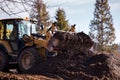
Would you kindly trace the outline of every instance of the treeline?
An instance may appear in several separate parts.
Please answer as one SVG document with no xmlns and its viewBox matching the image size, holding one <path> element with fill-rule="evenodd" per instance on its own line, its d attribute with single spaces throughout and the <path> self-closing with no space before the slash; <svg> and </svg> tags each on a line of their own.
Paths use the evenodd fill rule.
<svg viewBox="0 0 120 80">
<path fill-rule="evenodd" d="M 39 22 L 37 24 L 39 25 L 37 26 L 44 25 L 44 27 L 46 27 L 50 26 L 51 23 L 56 22 L 58 26 L 56 27 L 60 30 L 66 30 L 64 31 L 69 30 L 70 26 L 68 23 L 68 20 L 66 18 L 66 14 L 63 8 L 58 8 L 56 11 L 55 18 L 54 16 L 55 21 L 51 21 L 50 18 L 49 12 L 47 11 L 46 6 L 46 4 L 42 1 L 44 0 L 35 0 L 35 2 L 33 4 L 30 15 L 30 18 L 35 19 Z"/>
</svg>

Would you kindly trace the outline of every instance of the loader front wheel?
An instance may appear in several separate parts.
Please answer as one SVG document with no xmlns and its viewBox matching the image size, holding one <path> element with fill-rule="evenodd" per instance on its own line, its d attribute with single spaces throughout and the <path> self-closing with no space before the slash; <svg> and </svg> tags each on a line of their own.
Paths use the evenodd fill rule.
<svg viewBox="0 0 120 80">
<path fill-rule="evenodd" d="M 23 50 L 19 56 L 18 60 L 18 64 L 19 70 L 23 73 L 27 73 L 32 71 L 40 61 L 40 56 L 37 52 L 35 48 L 28 48 L 24 50 Z"/>
</svg>

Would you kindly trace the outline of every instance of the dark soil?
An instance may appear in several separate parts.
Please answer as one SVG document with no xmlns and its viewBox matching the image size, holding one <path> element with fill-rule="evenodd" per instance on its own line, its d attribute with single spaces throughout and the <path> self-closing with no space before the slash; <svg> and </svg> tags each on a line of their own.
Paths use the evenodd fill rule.
<svg viewBox="0 0 120 80">
<path fill-rule="evenodd" d="M 48 47 L 58 48 L 61 49 L 65 49 L 63 50 L 67 51 L 60 54 L 59 54 L 55 57 L 48 60 L 44 62 L 41 62 L 32 73 L 38 74 L 45 73 L 58 75 L 66 80 L 120 80 L 120 54 L 107 54 L 103 53 L 99 54 L 96 54 L 89 50 L 92 45 L 93 45 L 93 41 L 91 40 L 89 36 L 82 32 L 72 34 L 65 32 L 56 32 L 51 39 L 48 44 Z M 53 44 L 54 39 L 58 39 L 59 43 L 59 45 L 55 47 L 56 46 L 52 46 Z M 63 44 L 65 45 L 60 45 Z"/>
<path fill-rule="evenodd" d="M 58 80 L 62 80 L 62 77 L 65 80 L 120 80 L 120 54 L 107 54 L 103 53 L 99 54 L 96 54 L 89 50 L 91 43 L 92 42 L 86 41 L 86 43 L 90 42 L 90 46 L 89 44 L 85 46 L 82 46 L 82 49 L 76 48 L 77 46 L 72 47 L 73 43 L 71 44 L 70 45 L 71 41 L 65 40 L 69 42 L 65 43 L 67 42 L 62 43 L 67 46 L 63 46 L 67 49 L 70 49 L 65 51 L 65 52 L 60 53 L 59 52 L 57 56 L 50 58 L 44 61 L 42 61 L 31 71 L 26 74 L 32 74 L 32 78 L 29 77 L 29 79 L 26 75 L 22 75 L 25 79 L 23 80 L 49 80 L 51 79 L 42 79 L 38 78 L 41 77 L 38 75 L 43 75 L 51 77 L 52 76 L 53 78 L 50 80 L 55 80 L 54 79 Z M 9 76 L 14 75 L 15 77 L 14 76 L 15 80 L 17 75 L 17 77 L 21 77 L 21 75 L 8 74 L 7 75 L 8 75 L 7 79 L 10 78 Z M 6 75 L 2 74 L 0 74 L 0 79 L 2 79 L 2 77 Z M 38 77 L 37 79 L 35 77 L 35 76 L 37 73 Z M 67 48 L 68 45 L 68 47 L 71 46 L 71 48 Z M 87 47 L 88 46 L 88 48 L 84 48 Z M 74 38 L 73 41 L 75 40 Z M 79 45 L 78 47 L 80 47 Z M 31 75 L 27 75 L 29 76 Z M 6 80 L 5 78 L 4 80 Z"/>
<path fill-rule="evenodd" d="M 83 50 L 81 51 L 75 51 L 75 52 L 73 51 L 66 53 L 59 54 L 59 55 L 44 62 L 42 62 L 36 66 L 36 68 L 31 72 L 29 73 L 34 74 L 50 74 L 57 75 L 61 77 L 66 80 L 120 80 L 120 57 L 119 59 L 120 55 L 118 54 L 105 54 L 103 53 L 99 54 L 95 54 L 92 52 L 88 50 Z"/>
<path fill-rule="evenodd" d="M 51 58 L 46 61 L 39 63 L 38 66 L 35 67 L 34 70 L 26 74 L 18 74 L 6 73 L 0 72 L 0 80 L 64 80 L 62 79 L 67 80 L 120 80 L 120 54 L 105 54 L 103 53 L 99 54 L 95 54 L 89 50 L 81 50 L 83 51 L 67 52 L 58 54 L 58 56 Z M 45 76 L 40 76 L 43 75 Z M 47 76 L 49 77 L 44 77 Z M 28 74 L 30 75 L 27 75 Z"/>
</svg>

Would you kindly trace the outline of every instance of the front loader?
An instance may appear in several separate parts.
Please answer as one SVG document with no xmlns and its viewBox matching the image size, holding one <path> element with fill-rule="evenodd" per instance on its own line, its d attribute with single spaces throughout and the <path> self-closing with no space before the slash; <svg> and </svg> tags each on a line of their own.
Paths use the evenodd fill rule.
<svg viewBox="0 0 120 80">
<path fill-rule="evenodd" d="M 61 31 L 55 31 L 57 30 L 55 26 L 56 26 L 56 23 L 53 23 L 50 28 L 46 30 L 43 26 L 41 26 L 41 30 L 37 31 L 38 28 L 35 23 L 37 22 L 33 20 L 24 19 L 20 18 L 14 18 L 12 19 L 4 19 L 0 20 L 0 71 L 9 71 L 9 69 L 13 68 L 13 67 L 19 71 L 17 72 L 27 73 L 31 72 L 37 65 L 43 61 L 47 60 L 50 58 L 55 56 L 58 51 L 68 51 L 73 48 L 71 47 L 76 47 L 76 49 L 89 49 L 92 47 L 93 43 L 89 36 L 82 32 L 76 33 L 74 32 L 75 27 L 73 27 L 73 30 L 65 32 Z"/>
<path fill-rule="evenodd" d="M 53 29 L 52 26 L 54 26 L 54 23 L 45 33 L 45 35 L 38 33 L 38 31 L 36 31 L 36 28 L 35 21 L 31 20 L 28 20 L 20 18 L 14 18 L 12 19 L 4 19 L 0 20 L 0 71 L 9 71 L 12 65 L 16 65 L 14 67 L 20 72 L 28 72 L 30 71 L 40 62 L 47 59 L 49 57 L 53 56 L 55 52 L 49 52 L 46 47 L 47 43 L 49 40 L 51 36 L 50 30 L 51 31 Z"/>
</svg>

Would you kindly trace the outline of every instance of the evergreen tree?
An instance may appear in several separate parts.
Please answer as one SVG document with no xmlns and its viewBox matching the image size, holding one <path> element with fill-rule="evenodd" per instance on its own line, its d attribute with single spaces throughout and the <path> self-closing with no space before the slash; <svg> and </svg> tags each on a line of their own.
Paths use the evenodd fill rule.
<svg viewBox="0 0 120 80">
<path fill-rule="evenodd" d="M 41 24 L 45 26 L 45 27 L 49 26 L 50 21 L 48 20 L 50 19 L 49 16 L 49 15 L 46 9 L 46 6 L 42 0 L 35 0 L 33 4 L 33 8 L 32 6 L 30 17 L 33 19 L 36 19 L 38 22 L 38 24 L 36 25 L 40 26 Z"/>
<path fill-rule="evenodd" d="M 66 17 L 64 9 L 57 8 L 59 9 L 56 11 L 56 15 L 55 18 L 59 28 L 58 29 L 67 31 L 68 30 L 69 30 L 68 20 L 66 20 Z"/>
<path fill-rule="evenodd" d="M 93 40 L 99 45 L 97 46 L 100 51 L 104 51 L 106 50 L 106 46 L 108 46 L 112 45 L 112 44 L 115 39 L 115 30 L 113 26 L 112 15 L 110 13 L 110 8 L 108 4 L 108 0 L 96 0 L 95 7 L 94 15 L 94 19 L 92 21 L 91 19 L 90 30 L 90 35 Z"/>
</svg>

